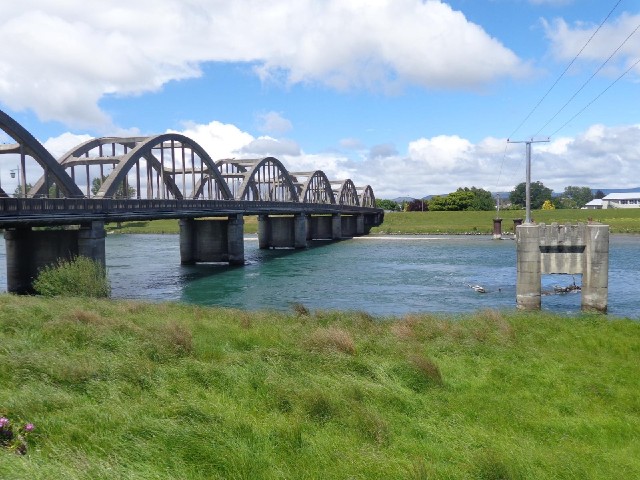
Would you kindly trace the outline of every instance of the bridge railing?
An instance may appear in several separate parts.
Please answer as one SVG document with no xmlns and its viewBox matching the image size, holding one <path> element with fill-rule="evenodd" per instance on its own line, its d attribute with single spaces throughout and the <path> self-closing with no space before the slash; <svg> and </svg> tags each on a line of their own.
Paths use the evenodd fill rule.
<svg viewBox="0 0 640 480">
<path fill-rule="evenodd" d="M 165 199 L 99 199 L 77 198 L 0 198 L 0 216 L 15 216 L 35 214 L 116 213 L 123 213 L 141 211 L 173 210 L 177 213 L 192 211 L 218 211 L 222 213 L 275 213 L 282 212 L 319 214 L 326 213 L 375 213 L 379 209 L 342 205 L 288 202 L 264 201 L 216 200 L 192 199 L 185 200 Z"/>
</svg>

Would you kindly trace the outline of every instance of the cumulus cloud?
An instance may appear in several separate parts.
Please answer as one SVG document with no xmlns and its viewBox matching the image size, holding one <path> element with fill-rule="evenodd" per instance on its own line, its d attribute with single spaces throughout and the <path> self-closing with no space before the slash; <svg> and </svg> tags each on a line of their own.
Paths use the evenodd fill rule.
<svg viewBox="0 0 640 480">
<path fill-rule="evenodd" d="M 382 158 L 370 158 L 360 162 L 354 162 L 353 176 L 359 184 L 371 183 L 378 198 L 394 198 L 404 196 L 421 197 L 425 195 L 444 194 L 454 191 L 458 188 L 474 186 L 492 191 L 509 191 L 525 179 L 524 147 L 520 145 L 506 145 L 506 139 L 487 138 L 475 144 L 461 137 L 440 135 L 435 137 L 417 139 L 409 143 L 406 154 Z M 640 125 L 610 127 L 594 125 L 576 137 L 559 138 L 548 144 L 536 144 L 532 157 L 532 176 L 554 190 L 561 192 L 567 186 L 589 186 L 593 188 L 640 188 L 640 181 L 636 173 L 640 159 Z"/>
<path fill-rule="evenodd" d="M 278 157 L 285 155 L 290 156 L 297 156 L 301 154 L 300 146 L 295 141 L 284 139 L 276 139 L 269 137 L 259 137 L 246 145 L 241 149 L 241 153 L 261 157 L 271 156 Z"/>
<path fill-rule="evenodd" d="M 449 193 L 460 187 L 479 187 L 495 192 L 511 190 L 525 179 L 525 150 L 523 144 L 506 144 L 506 139 L 488 137 L 476 143 L 455 135 L 441 135 L 428 138 L 419 138 L 409 142 L 401 154 L 391 146 L 376 146 L 382 154 L 370 156 L 358 151 L 355 156 L 337 152 L 311 153 L 303 151 L 295 141 L 262 137 L 256 138 L 232 125 L 214 121 L 207 124 L 192 125 L 180 132 L 192 138 L 202 145 L 214 159 L 252 157 L 274 155 L 292 172 L 324 171 L 331 180 L 352 179 L 357 186 L 372 185 L 377 198 L 416 197 Z M 568 185 L 598 188 L 640 188 L 640 180 L 637 174 L 640 157 L 640 124 L 621 126 L 594 125 L 574 137 L 560 137 L 549 143 L 535 144 L 532 156 L 532 179 L 560 193 Z M 67 133 L 48 140 L 43 144 L 58 157 L 74 146 L 87 140 L 88 136 Z"/>
<path fill-rule="evenodd" d="M 390 157 L 394 156 L 398 154 L 398 152 L 394 145 L 390 144 L 380 144 L 374 146 L 370 149 L 369 156 L 371 158 L 383 158 Z"/>
<path fill-rule="evenodd" d="M 29 2 L 5 2 L 0 23 L 0 44 L 8 46 L 0 59 L 0 101 L 14 110 L 33 109 L 41 120 L 58 120 L 75 127 L 112 128 L 110 117 L 99 107 L 99 101 L 107 95 L 132 95 L 160 90 L 167 82 L 200 76 L 203 62 L 247 62 L 265 80 L 283 80 L 287 83 L 310 82 L 341 89 L 366 87 L 382 90 L 400 85 L 411 84 L 429 88 L 479 88 L 501 77 L 522 74 L 526 68 L 515 54 L 481 28 L 440 0 L 405 0 L 371 2 L 363 0 L 276 0 L 268 3 L 245 0 L 200 2 L 177 0 L 114 0 L 99 8 L 89 8 L 80 0 L 60 2 L 33 0 Z"/>
<path fill-rule="evenodd" d="M 215 160 L 238 157 L 243 147 L 249 144 L 255 140 L 253 136 L 246 132 L 231 124 L 225 124 L 217 121 L 213 121 L 207 124 L 187 124 L 185 129 L 181 131 L 168 130 L 167 132 L 180 133 L 194 140 L 207 151 L 211 157 Z"/>
<path fill-rule="evenodd" d="M 271 134 L 282 134 L 290 131 L 293 127 L 292 122 L 283 117 L 280 113 L 274 111 L 258 115 L 260 124 L 259 123 L 258 129 L 263 132 Z"/>
<path fill-rule="evenodd" d="M 625 12 L 617 18 L 605 24 L 580 55 L 581 61 L 603 62 L 620 46 L 622 46 L 609 64 L 609 71 L 613 74 L 618 74 L 632 65 L 637 60 L 640 49 L 640 36 L 636 34 L 627 40 L 628 36 L 635 30 L 640 22 L 640 15 L 632 15 Z M 597 25 L 578 22 L 570 24 L 560 17 L 550 21 L 543 20 L 543 26 L 547 37 L 551 43 L 551 53 L 556 59 L 564 61 L 573 59 L 596 30 Z M 640 75 L 640 65 L 634 70 Z"/>
</svg>

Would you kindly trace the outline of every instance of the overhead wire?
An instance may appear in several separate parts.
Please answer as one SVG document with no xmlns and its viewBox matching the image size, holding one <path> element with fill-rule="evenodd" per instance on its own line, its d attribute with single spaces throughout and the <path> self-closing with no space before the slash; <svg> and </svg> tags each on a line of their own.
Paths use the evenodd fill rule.
<svg viewBox="0 0 640 480">
<path fill-rule="evenodd" d="M 563 124 L 556 130 L 549 136 L 555 135 L 567 125 L 581 114 L 590 106 L 602 96 L 607 91 L 622 78 L 637 66 L 640 62 L 640 58 L 634 63 L 623 73 L 610 84 L 606 88 L 579 111 L 572 117 Z"/>
<path fill-rule="evenodd" d="M 623 0 L 618 0 L 609 12 L 579 51 L 551 86 L 516 128 L 507 138 L 511 138 L 526 122 L 537 109 L 568 71 L 602 27 L 613 13 L 622 1 Z"/>
<path fill-rule="evenodd" d="M 587 85 L 606 65 L 627 42 L 640 28 L 640 23 L 636 27 L 626 38 L 610 55 L 568 100 L 534 135 L 535 136 L 539 134 L 543 130 L 560 114 Z M 616 82 L 625 75 L 626 73 L 617 79 Z M 594 103 L 595 99 L 588 104 Z M 604 93 L 603 91 L 598 97 Z M 578 113 L 582 113 L 583 109 Z M 571 118 L 574 119 L 577 115 Z M 611 87 L 612 83 L 607 89 Z"/>
</svg>

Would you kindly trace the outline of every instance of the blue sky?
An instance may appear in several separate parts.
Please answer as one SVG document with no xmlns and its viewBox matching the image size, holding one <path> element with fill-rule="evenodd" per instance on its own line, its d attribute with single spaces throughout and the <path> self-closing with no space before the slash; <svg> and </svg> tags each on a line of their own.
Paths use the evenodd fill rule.
<svg viewBox="0 0 640 480">
<path fill-rule="evenodd" d="M 558 191 L 569 185 L 614 188 L 640 187 L 640 65 L 640 3 L 636 0 L 277 0 L 172 0 L 108 1 L 88 11 L 80 0 L 29 0 L 0 7 L 0 107 L 26 127 L 57 156 L 90 137 L 113 135 L 148 135 L 177 130 L 199 141 L 214 158 L 276 156 L 291 170 L 323 169 L 331 179 L 351 178 L 357 185 L 371 185 L 379 198 L 447 193 L 463 185 L 507 192 L 524 179 L 524 145 L 507 144 L 507 139 L 552 138 L 534 146 L 533 178 Z M 528 120 L 518 128 L 613 8 L 610 17 Z M 13 160 L 0 159 L 0 175 L 6 190 L 12 190 L 7 172 Z M 618 52 L 595 74 L 616 48 Z M 603 95 L 583 112 L 579 112 L 599 95 Z M 581 92 L 560 110 L 583 85 Z"/>
</svg>

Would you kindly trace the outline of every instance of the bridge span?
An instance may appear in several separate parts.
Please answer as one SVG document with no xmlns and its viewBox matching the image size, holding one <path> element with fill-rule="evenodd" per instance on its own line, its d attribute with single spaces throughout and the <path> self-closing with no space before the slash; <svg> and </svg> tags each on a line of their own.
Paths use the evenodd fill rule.
<svg viewBox="0 0 640 480">
<path fill-rule="evenodd" d="M 5 232 L 8 291 L 17 293 L 28 292 L 39 269 L 56 261 L 82 255 L 105 263 L 105 223 L 136 220 L 175 219 L 180 220 L 180 250 L 182 263 L 213 262 L 244 263 L 244 215 L 258 215 L 258 233 L 260 248 L 305 248 L 310 240 L 336 240 L 365 234 L 383 222 L 383 210 L 376 208 L 374 192 L 370 186 L 358 187 L 349 179 L 332 181 L 321 171 L 290 172 L 275 157 L 214 160 L 197 142 L 181 134 L 169 133 L 146 137 L 112 137 L 94 138 L 75 147 L 56 160 L 46 148 L 15 120 L 0 110 L 0 127 L 11 140 L 0 145 L 0 154 L 11 159 L 11 176 L 18 179 L 12 195 L 2 189 L 0 177 L 0 226 Z"/>
</svg>

